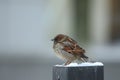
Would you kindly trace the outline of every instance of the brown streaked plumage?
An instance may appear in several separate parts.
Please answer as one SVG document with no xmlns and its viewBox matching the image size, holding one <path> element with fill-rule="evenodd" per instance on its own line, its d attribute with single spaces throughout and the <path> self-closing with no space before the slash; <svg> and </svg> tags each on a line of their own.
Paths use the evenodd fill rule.
<svg viewBox="0 0 120 80">
<path fill-rule="evenodd" d="M 88 57 L 86 56 L 85 56 L 84 52 L 85 54 L 85 50 L 80 47 L 75 40 L 74 40 L 68 36 L 63 34 L 59 34 L 52 40 L 54 41 L 53 48 L 58 57 L 62 59 L 68 61 L 64 64 L 67 65 L 71 63 L 71 62 L 77 59 L 82 61 L 83 62 L 87 62 L 88 61 Z"/>
</svg>

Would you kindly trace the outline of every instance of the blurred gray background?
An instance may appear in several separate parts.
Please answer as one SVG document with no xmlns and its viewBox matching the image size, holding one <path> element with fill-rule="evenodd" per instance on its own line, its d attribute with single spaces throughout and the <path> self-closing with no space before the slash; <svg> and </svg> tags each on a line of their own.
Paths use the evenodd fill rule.
<svg viewBox="0 0 120 80">
<path fill-rule="evenodd" d="M 104 63 L 105 69 L 104 68 L 105 73 L 104 74 L 105 80 L 119 80 L 120 78 L 120 42 L 120 1 L 118 0 L 0 0 L 0 80 L 52 80 L 52 69 L 53 65 L 59 64 L 63 64 L 63 61 L 62 61 L 56 57 L 52 48 L 53 44 L 50 40 L 55 36 L 60 33 L 68 35 L 75 39 L 85 50 L 86 48 L 86 55 L 90 57 L 93 61 L 100 61 Z"/>
</svg>

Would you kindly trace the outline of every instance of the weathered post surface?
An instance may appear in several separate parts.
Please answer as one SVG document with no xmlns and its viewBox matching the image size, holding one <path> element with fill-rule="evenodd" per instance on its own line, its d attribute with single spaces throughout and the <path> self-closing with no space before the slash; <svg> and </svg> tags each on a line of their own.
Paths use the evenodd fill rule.
<svg viewBox="0 0 120 80">
<path fill-rule="evenodd" d="M 98 64 L 100 65 L 97 64 L 93 65 L 95 63 L 91 63 L 92 65 L 86 65 L 86 64 L 83 66 L 84 65 L 80 66 L 82 65 L 74 66 L 59 66 L 57 65 L 53 67 L 53 80 L 104 80 L 104 68 L 103 64 Z"/>
</svg>

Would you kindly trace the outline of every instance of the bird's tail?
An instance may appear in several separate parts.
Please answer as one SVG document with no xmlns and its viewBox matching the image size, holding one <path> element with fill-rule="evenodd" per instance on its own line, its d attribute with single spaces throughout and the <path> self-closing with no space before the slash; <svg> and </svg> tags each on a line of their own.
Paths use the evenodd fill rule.
<svg viewBox="0 0 120 80">
<path fill-rule="evenodd" d="M 82 54 L 80 57 L 80 58 L 82 61 L 83 62 L 88 62 L 88 57 L 86 55 Z"/>
</svg>

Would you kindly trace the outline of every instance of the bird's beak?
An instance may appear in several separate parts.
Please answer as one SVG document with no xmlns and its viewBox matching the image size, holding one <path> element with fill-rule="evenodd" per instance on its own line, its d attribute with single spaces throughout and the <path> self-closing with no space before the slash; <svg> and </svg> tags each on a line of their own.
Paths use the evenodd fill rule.
<svg viewBox="0 0 120 80">
<path fill-rule="evenodd" d="M 51 39 L 51 41 L 54 41 L 54 39 Z"/>
</svg>

